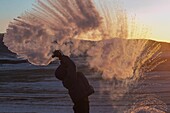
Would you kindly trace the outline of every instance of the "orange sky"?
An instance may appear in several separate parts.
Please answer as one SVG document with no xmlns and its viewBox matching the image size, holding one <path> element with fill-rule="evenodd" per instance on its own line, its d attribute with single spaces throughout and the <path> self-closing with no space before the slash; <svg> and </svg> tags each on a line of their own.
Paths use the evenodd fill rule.
<svg viewBox="0 0 170 113">
<path fill-rule="evenodd" d="M 124 5 L 127 9 L 128 12 L 131 13 L 135 14 L 139 22 L 144 24 L 147 25 L 150 30 L 151 30 L 152 36 L 147 38 L 161 41 L 170 42 L 170 30 L 170 0 L 123 0 L 124 4 Z"/>
<path fill-rule="evenodd" d="M 130 13 L 135 14 L 139 22 L 144 24 L 148 26 L 149 29 L 151 29 L 152 35 L 153 36 L 149 37 L 148 38 L 161 41 L 170 42 L 170 0 L 122 0 L 122 2 L 124 5 L 125 9 L 127 9 L 127 12 Z M 0 33 L 1 33 L 5 32 L 8 25 L 10 21 L 14 18 L 21 15 L 24 11 L 29 10 L 32 8 L 32 4 L 35 3 L 35 0 L 0 0 L 0 15 L 1 13 L 0 20 Z M 115 0 L 105 0 L 109 2 Z M 97 1 L 99 0 L 94 0 Z"/>
</svg>

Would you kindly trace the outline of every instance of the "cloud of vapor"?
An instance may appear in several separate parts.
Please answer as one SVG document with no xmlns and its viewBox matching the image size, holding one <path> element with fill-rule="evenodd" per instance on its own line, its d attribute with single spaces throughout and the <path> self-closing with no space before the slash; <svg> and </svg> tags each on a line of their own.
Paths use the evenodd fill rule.
<svg viewBox="0 0 170 113">
<path fill-rule="evenodd" d="M 134 72 L 135 64 L 138 57 L 143 50 L 145 46 L 146 41 L 139 41 L 133 40 L 131 41 L 126 39 L 116 38 L 114 39 L 110 39 L 99 42 L 98 44 L 89 50 L 88 51 L 88 55 L 91 56 L 88 60 L 90 65 L 90 67 L 95 68 L 98 70 L 103 72 L 103 78 L 107 79 L 111 79 L 114 77 L 121 80 L 122 79 L 129 78 L 133 76 Z"/>
<path fill-rule="evenodd" d="M 115 37 L 122 38 L 137 37 L 139 33 L 138 33 L 136 29 L 137 25 L 133 21 L 129 23 L 126 12 L 121 8 L 114 5 L 114 8 L 111 7 L 111 10 L 115 10 L 114 11 L 113 15 L 109 9 L 110 5 L 108 6 L 105 1 L 100 1 L 94 3 L 90 0 L 83 0 L 85 1 L 79 0 L 37 0 L 37 4 L 34 6 L 33 10 L 22 15 L 10 23 L 9 27 L 5 36 L 4 41 L 5 45 L 13 52 L 17 54 L 21 57 L 26 59 L 33 64 L 38 65 L 47 65 L 53 60 L 51 57 L 52 52 L 56 49 L 60 49 L 67 55 L 72 55 L 70 54 L 78 55 L 82 54 L 88 50 L 92 44 L 85 43 L 83 44 L 81 40 L 88 40 L 93 41 L 105 40 L 110 39 Z M 143 35 L 147 33 L 142 32 L 139 30 Z M 96 4 L 100 2 L 102 4 Z"/>
<path fill-rule="evenodd" d="M 12 22 L 10 24 L 6 34 L 4 40 L 5 45 L 13 52 L 18 54 L 21 57 L 26 59 L 33 64 L 38 65 L 48 65 L 51 61 L 51 54 L 54 49 L 61 49 L 65 54 L 70 55 L 71 50 L 75 50 L 78 41 L 71 41 L 75 36 L 79 36 L 80 34 L 96 28 L 100 26 L 101 21 L 101 17 L 100 17 L 91 0 L 70 0 L 37 0 L 37 5 L 34 5 L 33 11 L 29 12 L 27 12 L 16 19 Z M 74 42 L 75 44 L 72 43 Z"/>
</svg>

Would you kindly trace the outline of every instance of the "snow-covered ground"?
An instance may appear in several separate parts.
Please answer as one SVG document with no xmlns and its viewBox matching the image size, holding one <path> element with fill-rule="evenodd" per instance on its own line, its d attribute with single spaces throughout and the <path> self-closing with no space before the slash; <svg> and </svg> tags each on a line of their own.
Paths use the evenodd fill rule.
<svg viewBox="0 0 170 113">
<path fill-rule="evenodd" d="M 70 99 L 66 89 L 63 87 L 61 82 L 55 78 L 54 73 L 55 69 L 58 65 L 52 64 L 46 67 L 41 67 L 33 66 L 29 64 L 16 64 L 10 65 L 4 64 L 0 66 L 0 113 L 73 113 L 72 108 L 73 104 Z M 155 104 L 160 104 L 159 100 L 165 104 L 166 104 L 168 109 L 166 113 L 170 113 L 170 71 L 152 72 L 147 74 L 146 79 L 139 85 L 142 85 L 141 90 L 137 90 L 137 92 L 130 92 L 124 96 L 125 97 L 119 100 L 114 100 L 110 99 L 110 95 L 109 92 L 102 92 L 106 87 L 107 82 L 100 78 L 100 74 L 95 72 L 91 70 L 86 66 L 82 65 L 83 64 L 83 60 L 80 59 L 80 63 L 82 61 L 82 64 L 79 64 L 78 69 L 79 70 L 85 73 L 90 82 L 95 88 L 95 93 L 90 98 L 90 107 L 91 105 L 90 112 L 93 113 L 123 113 L 124 110 L 127 110 L 135 106 L 134 102 L 138 103 L 140 99 L 140 95 L 149 95 L 155 99 L 149 101 L 154 101 L 157 99 L 158 103 L 154 102 L 155 106 L 158 106 Z M 142 106 L 141 104 L 137 106 Z M 135 97 L 135 101 L 133 97 Z"/>
</svg>

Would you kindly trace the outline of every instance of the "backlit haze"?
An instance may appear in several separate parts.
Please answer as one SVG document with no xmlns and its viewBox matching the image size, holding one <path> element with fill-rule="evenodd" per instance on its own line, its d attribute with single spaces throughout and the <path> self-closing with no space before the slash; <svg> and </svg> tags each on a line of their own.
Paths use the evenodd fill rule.
<svg viewBox="0 0 170 113">
<path fill-rule="evenodd" d="M 170 25 L 170 21 L 169 23 L 170 17 L 170 1 L 168 0 L 122 0 L 122 4 L 125 8 L 129 14 L 136 15 L 136 18 L 139 23 L 143 25 L 143 24 L 146 25 L 151 32 L 152 33 L 151 37 L 148 37 L 148 39 L 151 39 L 161 41 L 170 42 L 170 31 L 169 33 Z M 19 16 L 26 11 L 31 10 L 32 6 L 35 2 L 35 0 L 0 0 L 0 33 L 2 33 L 6 32 L 6 30 L 10 21 L 11 21 L 18 16 Z M 106 0 L 109 2 L 114 1 L 112 0 Z M 141 37 L 136 37 L 139 38 Z M 94 0 L 96 1 L 98 0 Z"/>
</svg>

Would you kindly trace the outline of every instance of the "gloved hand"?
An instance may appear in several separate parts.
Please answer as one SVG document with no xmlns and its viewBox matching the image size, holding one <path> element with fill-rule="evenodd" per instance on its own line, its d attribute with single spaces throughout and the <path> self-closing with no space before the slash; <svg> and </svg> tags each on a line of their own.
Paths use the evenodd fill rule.
<svg viewBox="0 0 170 113">
<path fill-rule="evenodd" d="M 55 50 L 53 53 L 52 58 L 56 57 L 61 58 L 59 57 L 63 56 L 63 54 L 61 50 Z"/>
</svg>

